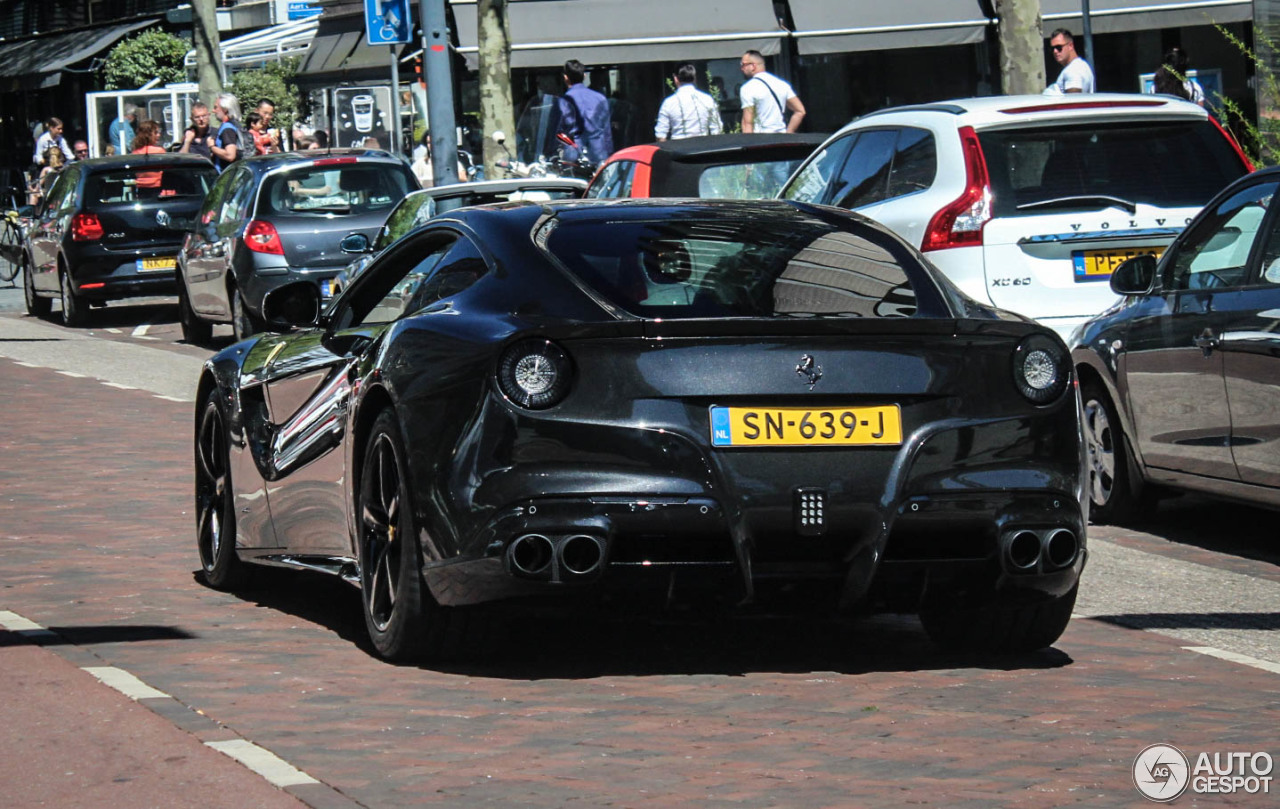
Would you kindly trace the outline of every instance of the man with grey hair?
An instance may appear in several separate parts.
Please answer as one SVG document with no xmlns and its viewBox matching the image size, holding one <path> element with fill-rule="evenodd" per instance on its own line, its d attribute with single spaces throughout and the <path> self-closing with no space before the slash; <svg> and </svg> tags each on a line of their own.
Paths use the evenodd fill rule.
<svg viewBox="0 0 1280 809">
<path fill-rule="evenodd" d="M 109 143 L 115 147 L 119 154 L 128 154 L 132 149 L 132 145 L 135 135 L 133 124 L 137 115 L 137 105 L 131 102 L 124 102 L 122 115 L 110 124 L 108 131 Z"/>
<path fill-rule="evenodd" d="M 216 169 L 220 173 L 242 156 L 242 140 L 239 122 L 241 117 L 239 103 L 232 93 L 222 93 L 217 96 L 213 111 L 221 122 L 216 134 L 208 137 L 206 141 L 213 157 Z"/>
</svg>

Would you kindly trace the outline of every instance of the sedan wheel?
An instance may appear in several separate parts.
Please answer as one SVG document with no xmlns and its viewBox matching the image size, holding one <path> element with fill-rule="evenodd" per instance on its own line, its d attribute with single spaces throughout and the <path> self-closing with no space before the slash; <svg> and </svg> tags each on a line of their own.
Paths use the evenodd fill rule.
<svg viewBox="0 0 1280 809">
<path fill-rule="evenodd" d="M 36 317 L 47 317 L 53 308 L 51 299 L 38 296 L 35 291 L 33 275 L 30 265 L 24 258 L 22 270 L 25 304 L 28 315 Z"/>
<path fill-rule="evenodd" d="M 1118 523 L 1131 519 L 1141 507 L 1130 478 L 1125 439 L 1118 417 L 1107 393 L 1095 382 L 1088 382 L 1082 386 L 1083 410 L 1083 421 L 1089 476 L 1090 516 L 1094 523 Z"/>
<path fill-rule="evenodd" d="M 195 450 L 197 543 L 205 582 L 218 589 L 231 589 L 244 585 L 248 578 L 248 572 L 236 553 L 236 523 L 227 432 L 218 390 L 214 388 L 206 397 L 199 421 Z"/>
<path fill-rule="evenodd" d="M 459 639 L 461 613 L 452 608 L 440 608 L 427 591 L 421 575 L 422 556 L 418 540 L 416 520 L 407 478 L 403 442 L 392 410 L 382 412 L 373 426 L 365 454 L 358 502 L 360 574 L 365 621 L 372 642 L 379 655 L 390 660 L 410 660 L 425 655 L 437 657 L 452 649 Z"/>
<path fill-rule="evenodd" d="M 59 270 L 61 311 L 63 324 L 68 327 L 80 327 L 87 321 L 88 309 L 86 304 L 74 289 L 68 270 L 64 267 Z"/>
</svg>

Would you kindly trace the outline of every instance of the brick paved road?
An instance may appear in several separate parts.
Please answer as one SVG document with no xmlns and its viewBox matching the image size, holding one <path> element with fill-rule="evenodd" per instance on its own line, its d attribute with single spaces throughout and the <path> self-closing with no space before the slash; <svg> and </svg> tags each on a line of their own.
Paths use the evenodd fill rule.
<svg viewBox="0 0 1280 809">
<path fill-rule="evenodd" d="M 939 654 L 911 618 L 883 617 L 853 625 L 768 619 L 646 621 L 507 614 L 506 651 L 483 663 L 446 669 L 386 665 L 368 653 L 355 591 L 329 579 L 285 574 L 239 596 L 213 592 L 194 581 L 189 449 L 192 405 L 0 359 L 6 405 L 0 428 L 0 607 L 52 629 L 61 641 L 39 648 L 0 641 L 0 686 L 62 690 L 59 678 L 15 673 L 17 656 L 120 667 L 178 701 L 145 700 L 184 733 L 202 741 L 214 735 L 253 741 L 322 783 L 289 789 L 312 806 L 864 807 L 927 804 L 950 807 L 1145 806 L 1129 781 L 1132 759 L 1145 745 L 1168 741 L 1187 751 L 1267 750 L 1278 757 L 1279 674 L 1184 650 L 1207 643 L 1172 637 L 1166 610 L 1126 607 L 1109 598 L 1090 600 L 1091 568 L 1081 602 L 1105 619 L 1076 619 L 1055 650 L 1017 658 L 985 659 Z M 1123 578 L 1133 561 L 1163 565 L 1161 593 L 1176 596 L 1180 577 L 1219 570 L 1249 581 L 1226 629 L 1275 633 L 1279 611 L 1255 608 L 1277 585 L 1276 565 L 1109 529 L 1095 533 L 1095 546 Z M 95 742 L 6 709 L 0 728 L 0 761 L 9 762 L 56 732 L 61 746 Z M 173 763 L 167 785 L 177 793 L 219 789 L 216 779 L 192 780 L 182 770 L 201 764 L 199 757 Z M 1277 806 L 1277 797 L 1187 796 L 1181 806 Z M 104 790 L 85 790 L 80 802 L 60 792 L 50 806 L 102 806 Z M 1124 591 L 1139 582 L 1099 580 L 1098 589 Z M 7 766 L 0 787 L 24 778 Z"/>
</svg>

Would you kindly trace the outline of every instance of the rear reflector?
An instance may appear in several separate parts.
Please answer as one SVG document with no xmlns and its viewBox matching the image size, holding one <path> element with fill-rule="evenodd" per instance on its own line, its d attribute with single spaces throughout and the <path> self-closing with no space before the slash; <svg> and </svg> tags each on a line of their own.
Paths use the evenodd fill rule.
<svg viewBox="0 0 1280 809">
<path fill-rule="evenodd" d="M 95 283 L 83 284 L 78 287 L 81 290 L 96 289 L 105 287 L 105 282 L 97 282 Z"/>
</svg>

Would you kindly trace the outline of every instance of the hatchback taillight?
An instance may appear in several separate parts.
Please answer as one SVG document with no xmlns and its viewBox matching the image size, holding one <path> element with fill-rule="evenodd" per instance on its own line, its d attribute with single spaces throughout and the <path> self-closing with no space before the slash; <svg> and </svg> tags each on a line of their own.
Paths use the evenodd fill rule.
<svg viewBox="0 0 1280 809">
<path fill-rule="evenodd" d="M 975 131 L 970 127 L 962 127 L 959 131 L 966 172 L 966 187 L 961 196 L 936 213 L 930 222 L 922 242 L 922 251 L 927 251 L 969 246 L 981 246 L 983 242 L 982 229 L 991 216 L 992 198 L 987 167 L 980 143 Z"/>
<path fill-rule="evenodd" d="M 270 222 L 259 220 L 253 220 L 247 225 L 244 236 L 244 241 L 247 248 L 254 252 L 279 255 L 284 255 L 283 245 L 276 229 Z"/>
<path fill-rule="evenodd" d="M 104 230 L 98 216 L 92 213 L 78 213 L 73 216 L 70 226 L 73 241 L 91 241 L 101 239 L 104 235 Z"/>
</svg>

